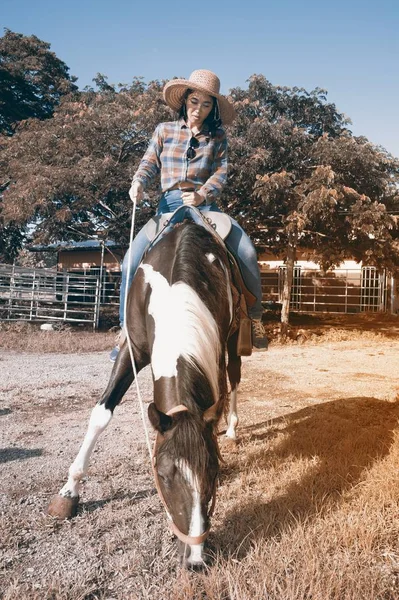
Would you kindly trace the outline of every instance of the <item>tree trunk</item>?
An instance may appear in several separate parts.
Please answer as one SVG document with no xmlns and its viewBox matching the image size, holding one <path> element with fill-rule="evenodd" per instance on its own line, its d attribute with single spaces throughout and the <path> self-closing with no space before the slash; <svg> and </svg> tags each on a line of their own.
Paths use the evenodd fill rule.
<svg viewBox="0 0 399 600">
<path fill-rule="evenodd" d="M 291 293 L 294 273 L 294 267 L 296 259 L 296 244 L 291 238 L 288 244 L 286 266 L 286 272 L 284 282 L 282 298 L 282 305 L 281 316 L 280 333 L 283 340 L 286 339 L 289 325 L 289 314 Z"/>
</svg>

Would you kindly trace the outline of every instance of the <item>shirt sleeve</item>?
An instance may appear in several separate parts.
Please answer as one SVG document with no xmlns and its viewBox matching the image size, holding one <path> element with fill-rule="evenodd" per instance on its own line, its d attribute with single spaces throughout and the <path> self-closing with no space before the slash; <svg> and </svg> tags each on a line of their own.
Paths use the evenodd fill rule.
<svg viewBox="0 0 399 600">
<path fill-rule="evenodd" d="M 148 185 L 161 170 L 161 163 L 160 156 L 163 145 L 162 124 L 159 124 L 155 130 L 148 147 L 133 178 L 133 181 L 139 181 L 143 184 L 144 188 Z"/>
<path fill-rule="evenodd" d="M 201 187 L 198 191 L 199 194 L 205 198 L 206 204 L 210 204 L 216 200 L 220 196 L 227 181 L 227 139 L 224 131 L 220 140 L 219 140 L 217 149 L 215 154 L 215 158 L 212 167 L 212 174 L 208 179 Z"/>
</svg>

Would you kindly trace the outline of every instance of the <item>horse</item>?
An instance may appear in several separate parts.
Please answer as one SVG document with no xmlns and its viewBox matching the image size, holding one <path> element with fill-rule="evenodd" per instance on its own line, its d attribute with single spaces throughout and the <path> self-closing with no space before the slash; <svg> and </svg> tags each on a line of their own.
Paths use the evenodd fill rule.
<svg viewBox="0 0 399 600">
<path fill-rule="evenodd" d="M 227 416 L 227 437 L 235 439 L 237 422 L 237 391 L 241 374 L 241 358 L 237 351 L 238 332 L 237 315 L 240 311 L 235 286 L 232 280 L 231 262 L 222 241 L 212 229 L 186 218 L 183 222 L 173 226 L 150 249 L 142 260 L 131 285 L 127 300 L 126 339 L 122 345 L 104 393 L 92 411 L 86 435 L 78 453 L 70 468 L 67 482 L 51 502 L 48 513 L 59 518 L 70 518 L 77 513 L 80 482 L 87 472 L 90 455 L 99 436 L 109 423 L 115 409 L 134 380 L 131 356 L 133 356 L 137 373 L 150 364 L 153 380 L 153 400 L 148 408 L 149 421 L 157 433 L 152 462 L 156 486 L 167 513 L 171 528 L 178 538 L 179 554 L 185 566 L 198 569 L 206 563 L 205 541 L 210 531 L 210 519 L 214 504 L 220 459 L 217 437 L 217 425 L 223 413 Z M 227 376 L 231 389 L 229 397 Z"/>
</svg>

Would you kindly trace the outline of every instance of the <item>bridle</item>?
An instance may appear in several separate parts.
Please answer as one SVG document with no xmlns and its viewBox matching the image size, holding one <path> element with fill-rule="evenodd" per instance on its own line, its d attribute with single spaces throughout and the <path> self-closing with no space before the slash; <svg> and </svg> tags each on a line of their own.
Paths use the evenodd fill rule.
<svg viewBox="0 0 399 600">
<path fill-rule="evenodd" d="M 188 545 L 198 545 L 203 543 L 209 535 L 210 529 L 210 525 L 200 536 L 189 536 L 180 531 L 180 530 L 174 522 L 169 510 L 160 485 L 158 473 L 156 468 L 157 458 L 157 452 L 163 438 L 162 434 L 158 431 L 155 440 L 152 455 L 152 466 L 156 488 L 161 501 L 164 506 L 168 520 L 169 526 L 171 530 L 179 540 Z M 212 495 L 211 505 L 207 516 L 208 521 L 213 514 L 216 500 L 217 478 L 215 478 Z M 171 416 L 177 413 L 188 411 L 187 407 L 183 405 L 178 405 L 166 412 L 166 415 Z"/>
</svg>

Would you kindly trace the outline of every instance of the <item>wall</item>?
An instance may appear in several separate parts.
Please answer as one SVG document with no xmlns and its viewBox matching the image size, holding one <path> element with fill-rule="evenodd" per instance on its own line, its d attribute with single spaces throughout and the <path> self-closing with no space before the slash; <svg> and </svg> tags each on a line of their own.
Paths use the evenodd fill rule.
<svg viewBox="0 0 399 600">
<path fill-rule="evenodd" d="M 57 266 L 58 270 L 88 269 L 92 267 L 100 267 L 101 263 L 101 250 L 61 250 L 58 254 L 58 261 Z M 121 271 L 120 261 L 123 259 L 124 253 L 123 249 L 113 249 L 112 251 L 115 256 L 111 255 L 109 251 L 105 250 L 104 257 L 104 268 L 108 271 Z"/>
</svg>

